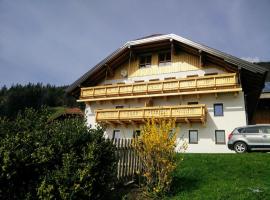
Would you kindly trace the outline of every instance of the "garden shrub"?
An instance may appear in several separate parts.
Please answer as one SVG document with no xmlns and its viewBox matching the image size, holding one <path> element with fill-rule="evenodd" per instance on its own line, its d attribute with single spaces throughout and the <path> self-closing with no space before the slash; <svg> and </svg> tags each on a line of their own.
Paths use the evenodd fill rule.
<svg viewBox="0 0 270 200">
<path fill-rule="evenodd" d="M 163 195 L 170 189 L 170 185 L 172 180 L 172 173 L 176 166 L 176 155 L 175 151 L 176 145 L 176 141 L 175 120 L 171 119 L 170 120 L 160 119 L 161 120 L 152 119 L 147 122 L 141 129 L 141 134 L 134 143 L 134 147 L 137 151 L 143 165 L 143 170 L 142 174 L 144 178 L 145 182 L 146 189 L 146 193 L 154 197 L 158 197 Z"/>
<path fill-rule="evenodd" d="M 47 110 L 35 111 L 31 109 L 27 109 L 24 113 L 20 114 L 12 121 L 0 117 L 0 199 L 95 199 L 99 199 L 111 189 L 116 173 L 116 167 L 115 148 L 110 141 L 103 139 L 103 129 L 98 127 L 95 129 L 90 129 L 85 126 L 85 121 L 79 118 L 68 119 L 61 121 L 52 121 L 48 122 L 49 116 Z"/>
</svg>

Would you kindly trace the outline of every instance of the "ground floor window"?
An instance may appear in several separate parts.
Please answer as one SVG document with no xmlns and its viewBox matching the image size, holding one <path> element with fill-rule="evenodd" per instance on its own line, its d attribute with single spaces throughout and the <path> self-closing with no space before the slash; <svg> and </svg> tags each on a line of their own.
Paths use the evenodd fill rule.
<svg viewBox="0 0 270 200">
<path fill-rule="evenodd" d="M 198 130 L 189 130 L 189 143 L 192 144 L 198 144 Z"/>
<path fill-rule="evenodd" d="M 214 116 L 223 116 L 224 115 L 223 110 L 223 104 L 221 103 L 218 103 L 214 104 Z"/>
<path fill-rule="evenodd" d="M 215 133 L 215 140 L 216 144 L 225 144 L 226 143 L 225 138 L 225 131 L 223 130 L 216 130 Z"/>
<path fill-rule="evenodd" d="M 121 138 L 120 134 L 120 130 L 114 130 L 113 133 L 112 139 L 117 139 Z"/>
<path fill-rule="evenodd" d="M 140 136 L 140 132 L 142 131 L 139 130 L 134 130 L 133 133 L 133 138 L 135 138 L 139 136 Z"/>
</svg>

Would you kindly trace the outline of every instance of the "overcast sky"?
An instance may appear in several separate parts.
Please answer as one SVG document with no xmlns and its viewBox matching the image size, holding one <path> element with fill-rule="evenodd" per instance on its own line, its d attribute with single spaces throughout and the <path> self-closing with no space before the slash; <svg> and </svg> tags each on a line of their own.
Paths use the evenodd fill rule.
<svg viewBox="0 0 270 200">
<path fill-rule="evenodd" d="M 126 41 L 156 33 L 174 33 L 241 58 L 248 58 L 255 61 L 270 61 L 270 0 L 154 0 L 139 0 L 135 1 L 123 0 L 106 1 L 100 0 L 95 1 L 71 0 L 28 0 L 0 0 L 0 86 L 6 85 L 10 86 L 17 83 L 25 84 L 29 82 L 35 83 L 39 82 L 60 85 L 70 84 L 113 51 L 123 45 Z"/>
</svg>

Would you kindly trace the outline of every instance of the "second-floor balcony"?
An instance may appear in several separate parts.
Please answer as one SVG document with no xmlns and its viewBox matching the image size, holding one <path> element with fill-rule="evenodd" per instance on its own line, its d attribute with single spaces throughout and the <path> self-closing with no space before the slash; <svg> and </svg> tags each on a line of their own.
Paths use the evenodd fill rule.
<svg viewBox="0 0 270 200">
<path fill-rule="evenodd" d="M 230 92 L 234 92 L 236 93 L 242 90 L 241 89 L 238 83 L 237 78 L 235 73 L 231 73 L 227 74 L 223 74 L 207 76 L 193 77 L 184 78 L 159 81 L 144 82 L 140 83 L 124 84 L 107 85 L 92 87 L 81 88 L 80 101 L 101 101 L 119 99 L 142 98 L 148 97 L 171 96 L 183 95 L 196 94 L 215 93 Z"/>
<path fill-rule="evenodd" d="M 96 120 L 98 123 L 117 124 L 124 124 L 141 123 L 145 123 L 149 119 L 153 118 L 158 119 L 158 118 L 169 119 L 174 118 L 177 122 L 190 123 L 198 122 L 204 124 L 206 123 L 207 110 L 205 104 L 197 104 L 195 105 L 181 105 L 175 106 L 153 107 L 132 108 L 112 109 L 106 109 L 96 110 Z"/>
</svg>

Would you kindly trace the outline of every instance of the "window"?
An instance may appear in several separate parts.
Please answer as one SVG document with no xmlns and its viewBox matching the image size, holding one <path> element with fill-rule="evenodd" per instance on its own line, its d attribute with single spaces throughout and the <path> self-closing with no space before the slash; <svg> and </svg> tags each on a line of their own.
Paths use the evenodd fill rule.
<svg viewBox="0 0 270 200">
<path fill-rule="evenodd" d="M 143 55 L 145 56 L 140 56 L 139 64 L 139 68 L 142 68 L 151 67 L 151 55 Z"/>
<path fill-rule="evenodd" d="M 140 83 L 145 81 L 143 80 L 138 80 L 134 81 L 136 83 Z"/>
<path fill-rule="evenodd" d="M 192 144 L 198 144 L 198 131 L 196 130 L 189 130 L 189 143 Z"/>
<path fill-rule="evenodd" d="M 225 131 L 223 130 L 216 130 L 215 133 L 215 140 L 216 144 L 226 144 L 225 137 Z"/>
<path fill-rule="evenodd" d="M 219 73 L 205 73 L 204 76 L 219 75 L 217 74 Z"/>
<path fill-rule="evenodd" d="M 196 74 L 194 75 L 188 75 L 185 77 L 189 78 L 194 77 L 198 77 L 200 75 Z"/>
<path fill-rule="evenodd" d="M 117 139 L 121 138 L 120 135 L 120 130 L 114 130 L 113 133 L 112 139 Z"/>
<path fill-rule="evenodd" d="M 259 132 L 259 127 L 247 127 L 249 128 L 245 128 L 244 132 L 247 133 L 259 133 L 260 131 Z"/>
<path fill-rule="evenodd" d="M 177 78 L 175 77 L 168 77 L 164 78 L 164 80 L 172 80 Z"/>
<path fill-rule="evenodd" d="M 214 104 L 214 116 L 223 116 L 223 104 L 221 103 L 217 104 Z"/>
<path fill-rule="evenodd" d="M 137 138 L 136 137 L 140 136 L 140 130 L 134 130 L 133 133 L 133 138 Z"/>
<path fill-rule="evenodd" d="M 120 105 L 115 106 L 116 109 L 121 109 L 125 107 L 121 105 Z"/>
<path fill-rule="evenodd" d="M 152 81 L 159 81 L 159 79 L 150 79 L 149 81 L 151 82 Z"/>
<path fill-rule="evenodd" d="M 159 59 L 159 66 L 165 66 L 171 64 L 171 52 L 162 52 L 164 53 L 159 53 L 158 57 Z"/>
<path fill-rule="evenodd" d="M 262 133 L 266 134 L 270 134 L 270 126 L 263 126 L 261 127 L 260 127 L 262 131 Z"/>
<path fill-rule="evenodd" d="M 198 104 L 198 102 L 188 102 L 188 105 L 194 105 Z"/>
<path fill-rule="evenodd" d="M 237 129 L 237 128 L 232 132 L 236 134 L 239 133 L 243 133 L 245 129 L 243 128 L 241 128 Z"/>
</svg>

